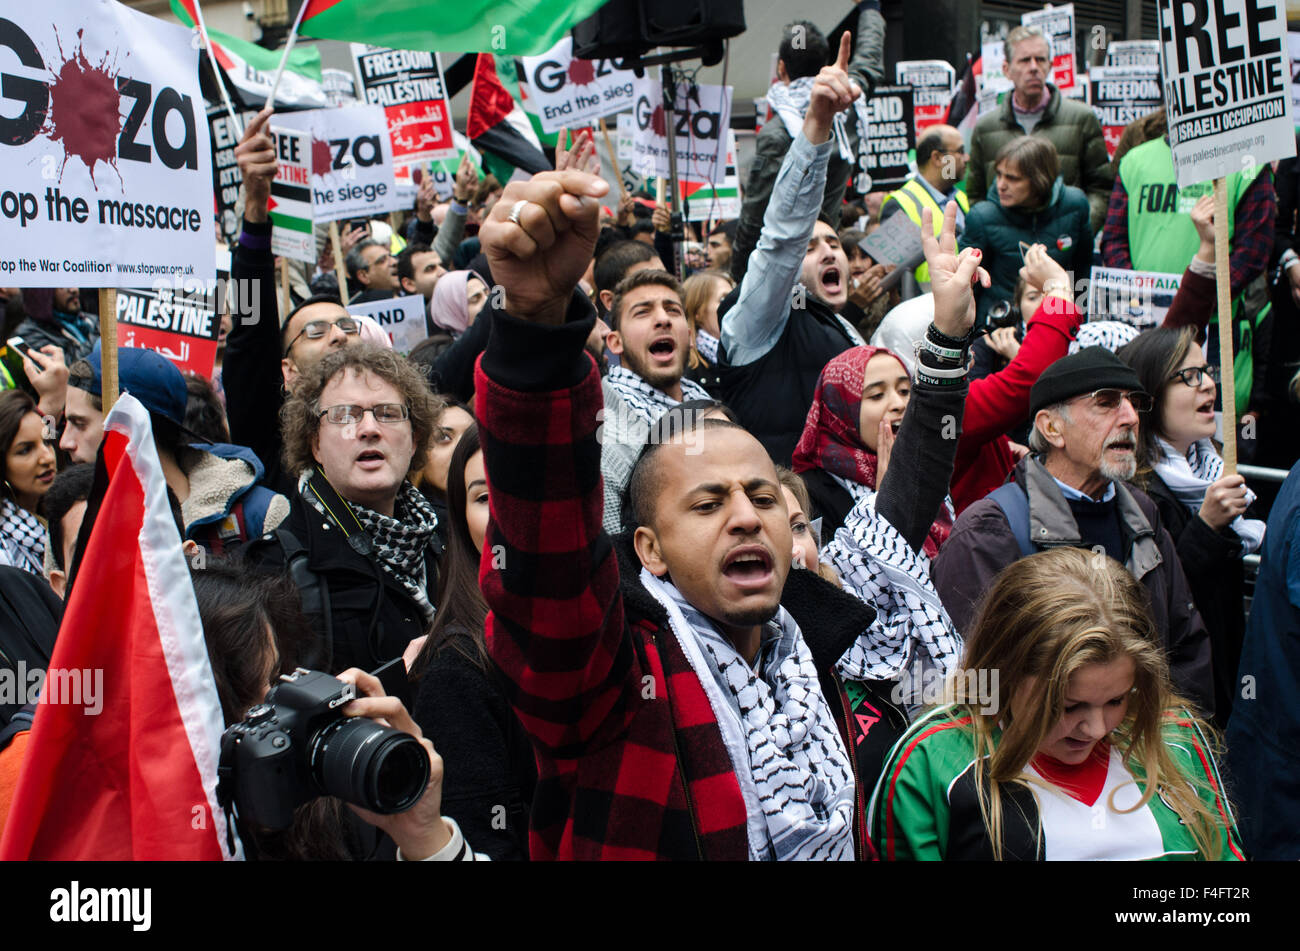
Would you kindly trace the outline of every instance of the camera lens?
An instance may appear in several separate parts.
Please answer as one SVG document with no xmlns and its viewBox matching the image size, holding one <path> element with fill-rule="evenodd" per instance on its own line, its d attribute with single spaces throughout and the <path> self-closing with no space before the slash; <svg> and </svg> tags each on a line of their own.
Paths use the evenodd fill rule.
<svg viewBox="0 0 1300 951">
<path fill-rule="evenodd" d="M 408 734 L 375 723 L 368 718 L 354 717 L 333 722 L 319 732 L 312 743 L 311 770 L 314 779 L 324 793 L 381 814 L 398 813 L 413 806 L 424 793 L 430 777 L 428 756 L 420 742 Z"/>
</svg>

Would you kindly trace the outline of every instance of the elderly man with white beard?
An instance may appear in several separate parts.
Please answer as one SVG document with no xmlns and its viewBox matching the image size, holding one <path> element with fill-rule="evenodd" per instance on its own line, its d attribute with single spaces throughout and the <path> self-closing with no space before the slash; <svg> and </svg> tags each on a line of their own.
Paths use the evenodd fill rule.
<svg viewBox="0 0 1300 951">
<path fill-rule="evenodd" d="M 1049 548 L 1067 546 L 1093 549 L 1098 558 L 1110 557 L 1122 564 L 1148 589 L 1156 628 L 1166 653 L 1175 690 L 1210 715 L 1214 712 L 1209 637 L 1196 609 L 1171 537 L 1162 524 L 1154 501 L 1126 482 L 1135 475 L 1137 435 L 1143 414 L 1153 403 L 1134 372 L 1103 347 L 1090 347 L 1056 361 L 1044 371 L 1030 392 L 1031 452 L 1015 469 L 1011 480 L 963 512 L 935 560 L 934 583 L 954 624 L 963 633 L 971 628 L 981 595 L 991 587 L 995 575 L 1012 562 Z"/>
</svg>

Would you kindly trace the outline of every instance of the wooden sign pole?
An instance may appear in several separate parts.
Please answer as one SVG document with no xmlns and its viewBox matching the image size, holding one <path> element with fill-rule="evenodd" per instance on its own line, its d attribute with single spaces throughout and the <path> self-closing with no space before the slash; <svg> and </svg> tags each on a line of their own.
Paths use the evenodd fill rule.
<svg viewBox="0 0 1300 951">
<path fill-rule="evenodd" d="M 100 345 L 101 349 L 101 402 L 103 411 L 106 415 L 111 409 L 119 394 L 118 381 L 118 353 L 116 329 L 116 290 L 112 288 L 100 288 L 99 295 Z"/>
<path fill-rule="evenodd" d="M 329 232 L 334 256 L 336 272 L 340 293 L 341 302 L 345 308 L 350 298 L 347 286 L 345 262 L 341 247 L 341 239 L 337 220 L 329 222 Z"/>
<path fill-rule="evenodd" d="M 627 195 L 627 191 L 622 178 L 616 151 L 607 128 L 604 118 L 600 118 L 598 121 L 609 156 L 612 169 L 618 185 L 620 200 L 620 205 Z"/>
<path fill-rule="evenodd" d="M 1214 180 L 1215 215 L 1215 251 L 1220 349 L 1222 420 L 1224 475 L 1235 474 L 1237 467 L 1236 416 L 1232 299 L 1230 277 L 1230 252 L 1228 232 L 1228 209 L 1225 178 L 1221 177 Z"/>
</svg>

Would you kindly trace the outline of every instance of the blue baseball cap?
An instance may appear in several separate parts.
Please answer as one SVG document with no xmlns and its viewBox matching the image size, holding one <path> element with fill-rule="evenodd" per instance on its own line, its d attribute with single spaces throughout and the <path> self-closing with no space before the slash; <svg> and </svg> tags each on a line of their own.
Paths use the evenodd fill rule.
<svg viewBox="0 0 1300 951">
<path fill-rule="evenodd" d="M 131 394 L 148 410 L 183 427 L 187 402 L 187 388 L 180 370 L 170 361 L 153 350 L 133 348 L 118 348 L 118 377 L 120 390 Z M 95 346 L 85 359 L 92 369 L 92 376 L 88 386 L 81 387 L 93 395 L 102 397 L 102 366 L 101 347 Z"/>
</svg>

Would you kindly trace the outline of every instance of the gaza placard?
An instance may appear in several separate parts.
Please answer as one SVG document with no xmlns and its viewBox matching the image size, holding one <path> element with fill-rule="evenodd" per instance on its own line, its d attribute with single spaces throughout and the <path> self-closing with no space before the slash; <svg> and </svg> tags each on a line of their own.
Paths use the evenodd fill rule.
<svg viewBox="0 0 1300 951">
<path fill-rule="evenodd" d="M 1281 0 L 1158 0 L 1164 98 L 1177 181 L 1180 188 L 1296 154 L 1290 107 L 1291 69 L 1287 46 L 1286 10 Z"/>
<path fill-rule="evenodd" d="M 616 69 L 610 59 L 587 60 L 572 57 L 572 35 L 567 35 L 550 50 L 540 56 L 522 57 L 524 76 L 531 101 L 530 108 L 539 118 L 544 131 L 553 132 L 586 124 L 629 108 L 632 104 L 635 75 L 629 70 Z"/>
<path fill-rule="evenodd" d="M 0 23 L 0 279 L 9 284 L 34 287 L 111 287 L 152 282 L 157 277 L 215 281 L 212 174 L 208 127 L 198 80 L 198 54 L 186 29 L 137 12 L 111 0 L 49 0 L 39 4 L 6 4 Z"/>
<path fill-rule="evenodd" d="M 422 295 L 416 294 L 360 304 L 352 304 L 347 307 L 348 312 L 355 316 L 370 316 L 389 337 L 395 351 L 405 355 L 428 336 L 425 318 L 426 303 Z"/>
<path fill-rule="evenodd" d="M 440 61 L 437 52 L 396 50 L 353 42 L 350 46 L 356 68 L 359 94 L 366 104 L 382 106 L 386 117 L 394 163 L 399 166 L 448 157 L 455 154 L 450 113 Z"/>
<path fill-rule="evenodd" d="M 313 217 L 318 222 L 388 213 L 406 206 L 394 185 L 394 170 L 386 117 L 382 106 L 370 105 L 279 114 L 275 118 L 277 127 L 311 133 L 310 162 Z"/>
<path fill-rule="evenodd" d="M 726 171 L 727 132 L 729 128 L 732 93 L 732 86 L 680 84 L 674 105 L 673 126 L 678 181 L 707 182 L 721 181 Z M 667 178 L 669 174 L 667 131 L 667 116 L 663 106 L 662 84 L 648 75 L 636 81 L 634 110 L 633 167 L 639 174 Z"/>
</svg>

